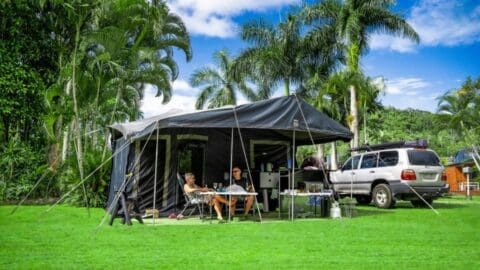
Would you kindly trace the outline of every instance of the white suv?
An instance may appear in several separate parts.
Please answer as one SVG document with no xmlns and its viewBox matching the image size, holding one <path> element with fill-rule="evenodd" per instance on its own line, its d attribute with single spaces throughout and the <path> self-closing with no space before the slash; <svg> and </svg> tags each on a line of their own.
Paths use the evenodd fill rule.
<svg viewBox="0 0 480 270">
<path fill-rule="evenodd" d="M 360 204 L 369 204 L 372 200 L 377 207 L 382 208 L 394 207 L 396 199 L 409 200 L 415 206 L 423 206 L 424 202 L 418 195 L 422 196 L 427 203 L 431 204 L 433 200 L 449 192 L 449 186 L 446 182 L 444 170 L 435 151 L 427 149 L 426 142 L 422 140 L 408 142 L 398 142 L 361 147 L 353 150 L 360 151 L 367 151 L 361 154 L 354 155 L 345 162 L 341 169 L 331 173 L 330 180 L 335 191 L 341 196 L 353 194 Z"/>
</svg>

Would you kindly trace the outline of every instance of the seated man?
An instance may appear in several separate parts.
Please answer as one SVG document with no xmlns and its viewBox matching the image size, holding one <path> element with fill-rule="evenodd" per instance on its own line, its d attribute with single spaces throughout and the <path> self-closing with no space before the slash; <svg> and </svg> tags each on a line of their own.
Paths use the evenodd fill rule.
<svg viewBox="0 0 480 270">
<path fill-rule="evenodd" d="M 220 204 L 221 203 L 228 205 L 228 201 L 224 198 L 218 195 L 212 196 L 199 196 L 197 192 L 206 192 L 211 190 L 207 188 L 201 188 L 195 184 L 195 177 L 193 173 L 185 173 L 185 180 L 186 182 L 184 186 L 184 190 L 188 197 L 191 198 L 192 202 L 204 202 L 214 206 L 215 212 L 216 210 L 218 220 L 223 220 Z"/>
<path fill-rule="evenodd" d="M 232 170 L 232 177 L 235 182 L 233 183 L 240 186 L 244 188 L 247 192 L 251 192 L 252 188 L 249 184 L 247 179 L 242 177 L 242 173 L 241 169 L 237 166 L 234 166 Z M 253 205 L 255 199 L 253 195 L 250 195 L 245 197 L 245 203 L 244 216 L 247 216 L 249 212 Z M 238 198 L 234 196 L 232 199 L 231 211 L 232 215 L 235 215 L 236 205 Z"/>
</svg>

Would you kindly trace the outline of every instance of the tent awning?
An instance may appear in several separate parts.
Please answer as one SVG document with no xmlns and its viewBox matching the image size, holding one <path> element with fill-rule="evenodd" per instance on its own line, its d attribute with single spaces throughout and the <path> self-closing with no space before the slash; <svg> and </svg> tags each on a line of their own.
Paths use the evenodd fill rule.
<svg viewBox="0 0 480 270">
<path fill-rule="evenodd" d="M 129 123 L 112 125 L 111 128 L 115 138 L 122 137 L 133 139 L 145 136 L 157 129 L 180 129 L 184 128 L 193 129 L 203 129 L 207 128 L 224 129 L 238 128 L 243 129 L 269 131 L 273 133 L 287 137 L 291 137 L 294 129 L 296 133 L 296 139 L 307 143 L 311 143 L 309 130 L 316 144 L 317 143 L 323 143 L 337 140 L 348 141 L 352 138 L 352 134 L 348 129 L 319 111 L 315 108 L 294 95 L 282 97 L 231 107 L 227 107 L 190 113 L 183 113 L 179 111 L 170 111 L 164 114 L 149 118 Z M 294 127 L 294 120 L 298 120 L 298 126 Z"/>
</svg>

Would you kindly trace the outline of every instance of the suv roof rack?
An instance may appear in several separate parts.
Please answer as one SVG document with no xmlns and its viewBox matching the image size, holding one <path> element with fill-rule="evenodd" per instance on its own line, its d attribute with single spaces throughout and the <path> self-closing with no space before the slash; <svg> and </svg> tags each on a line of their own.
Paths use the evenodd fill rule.
<svg viewBox="0 0 480 270">
<path fill-rule="evenodd" d="M 382 150 L 396 148 L 418 148 L 425 149 L 429 146 L 427 140 L 423 139 L 416 139 L 418 140 L 410 141 L 402 141 L 390 142 L 379 144 L 371 145 L 367 144 L 356 148 L 353 148 L 349 151 L 369 151 Z"/>
</svg>

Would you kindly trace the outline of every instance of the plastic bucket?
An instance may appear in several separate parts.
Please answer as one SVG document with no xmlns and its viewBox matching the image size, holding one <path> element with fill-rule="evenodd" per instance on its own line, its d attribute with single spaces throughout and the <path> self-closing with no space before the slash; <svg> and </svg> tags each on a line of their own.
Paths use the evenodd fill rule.
<svg viewBox="0 0 480 270">
<path fill-rule="evenodd" d="M 330 209 L 330 216 L 332 219 L 341 218 L 341 209 L 337 206 L 332 206 Z"/>
</svg>

